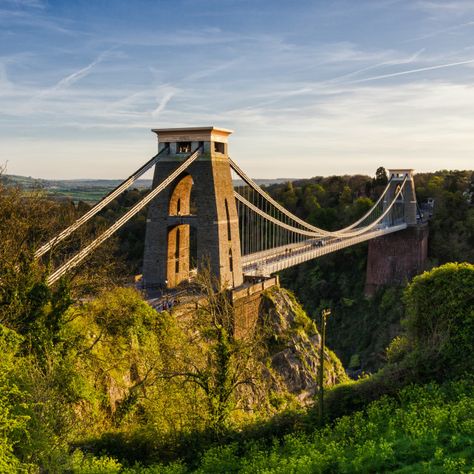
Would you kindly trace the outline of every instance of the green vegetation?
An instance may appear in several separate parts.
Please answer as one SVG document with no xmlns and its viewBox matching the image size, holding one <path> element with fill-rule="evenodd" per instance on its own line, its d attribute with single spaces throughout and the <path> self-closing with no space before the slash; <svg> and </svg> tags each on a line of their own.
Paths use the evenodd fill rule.
<svg viewBox="0 0 474 474">
<path fill-rule="evenodd" d="M 69 203 L 50 201 L 43 194 L 0 187 L 0 354 L 0 472 L 73 473 L 308 472 L 474 472 L 474 375 L 473 358 L 474 322 L 474 264 L 449 262 L 417 277 L 405 288 L 385 288 L 369 301 L 362 297 L 363 250 L 358 248 L 304 267 L 308 273 L 286 273 L 282 278 L 296 293 L 273 289 L 266 292 L 256 332 L 233 338 L 234 316 L 226 295 L 207 274 L 200 282 L 202 300 L 172 313 L 154 311 L 136 290 L 113 285 L 121 268 L 112 264 L 114 252 L 126 241 L 125 236 L 103 248 L 78 271 L 51 289 L 45 283 L 51 264 L 58 264 L 64 253 L 76 249 L 85 237 L 68 241 L 49 261 L 35 262 L 34 249 L 83 210 Z M 363 177 L 317 180 L 308 188 L 297 183 L 278 187 L 297 213 L 302 201 L 313 218 L 331 215 L 330 207 L 343 209 L 341 221 L 364 211 L 368 196 L 352 202 L 354 188 L 371 192 L 384 184 L 381 170 L 370 183 Z M 355 370 L 369 361 L 380 370 L 355 380 L 348 380 L 335 353 L 326 348 L 325 420 L 319 421 L 315 404 L 301 405 L 296 388 L 304 380 L 306 393 L 316 377 L 318 328 L 297 302 L 302 298 L 314 317 L 321 307 L 332 306 L 335 320 L 329 331 L 341 330 L 332 336 Z M 459 193 L 467 204 L 457 209 L 468 221 L 455 224 L 460 236 L 450 251 L 443 245 L 441 250 L 462 253 L 470 239 L 470 196 L 458 190 L 462 179 L 451 182 L 445 172 L 439 202 L 449 212 Z M 84 232 L 96 232 L 124 207 L 117 201 L 109 214 L 104 213 Z M 135 197 L 128 193 L 121 202 L 128 207 Z M 440 225 L 434 232 L 449 232 Z"/>
<path fill-rule="evenodd" d="M 155 465 L 148 467 L 117 470 L 117 464 L 111 464 L 109 468 L 99 472 L 150 473 L 289 473 L 329 473 L 333 472 L 356 473 L 378 472 L 421 473 L 471 472 L 474 465 L 474 383 L 465 381 L 440 386 L 433 383 L 425 386 L 410 386 L 398 392 L 398 399 L 384 398 L 369 405 L 367 409 L 339 419 L 331 426 L 304 433 L 289 434 L 280 439 L 274 439 L 270 446 L 264 442 L 253 441 L 242 445 L 235 443 L 217 447 L 204 452 L 195 466 L 186 466 L 179 462 L 166 466 Z M 87 463 L 79 464 L 73 472 L 89 472 Z"/>
<path fill-rule="evenodd" d="M 473 357 L 474 323 L 474 307 L 472 293 L 474 286 L 474 265 L 450 263 L 434 269 L 414 278 L 404 293 L 407 311 L 402 323 L 404 328 L 403 333 L 392 341 L 387 350 L 387 364 L 372 376 L 337 386 L 328 395 L 329 410 L 332 418 L 349 413 L 356 409 L 363 408 L 369 402 L 385 394 L 395 395 L 400 388 L 411 383 L 426 383 L 434 380 L 440 382 L 445 380 L 471 377 L 474 371 Z"/>
<path fill-rule="evenodd" d="M 392 339 L 401 332 L 401 321 L 404 311 L 402 300 L 403 286 L 382 288 L 370 300 L 364 296 L 365 273 L 367 262 L 367 244 L 361 244 L 286 270 L 281 275 L 282 285 L 293 291 L 307 313 L 315 317 L 326 307 L 332 307 L 332 316 L 328 321 L 327 342 L 351 373 L 357 374 L 363 371 L 372 372 L 386 364 L 385 349 Z M 474 262 L 474 175 L 472 171 L 445 171 L 415 174 L 415 181 L 418 200 L 421 204 L 429 198 L 434 199 L 433 217 L 430 222 L 429 251 L 430 265 L 434 266 L 456 261 Z M 384 187 L 387 180 L 384 168 L 378 168 L 375 180 L 365 176 L 349 176 L 317 177 L 306 180 L 298 180 L 291 183 L 270 186 L 267 191 L 282 204 L 300 217 L 318 226 L 332 230 L 343 227 L 361 216 L 376 198 Z"/>
<path fill-rule="evenodd" d="M 19 186 L 24 190 L 36 190 L 41 189 L 47 197 L 57 200 L 70 200 L 76 203 L 81 202 L 92 204 L 98 201 L 110 192 L 121 183 L 121 180 L 97 179 L 61 180 L 36 179 L 28 177 L 13 175 L 1 175 L 0 180 L 4 185 L 11 186 Z M 135 187 L 140 189 L 149 188 L 151 185 L 151 180 L 142 179 L 135 182 Z"/>
<path fill-rule="evenodd" d="M 405 294 L 405 299 L 407 310 L 407 316 L 404 322 L 406 329 L 406 345 L 397 343 L 397 349 L 390 348 L 396 359 L 401 359 L 403 354 L 409 354 L 411 350 L 416 358 L 425 362 L 427 373 L 440 378 L 459 376 L 472 371 L 474 363 L 468 355 L 472 352 L 474 337 L 474 265 L 466 263 L 449 263 L 414 278 L 413 282 L 409 285 Z"/>
</svg>

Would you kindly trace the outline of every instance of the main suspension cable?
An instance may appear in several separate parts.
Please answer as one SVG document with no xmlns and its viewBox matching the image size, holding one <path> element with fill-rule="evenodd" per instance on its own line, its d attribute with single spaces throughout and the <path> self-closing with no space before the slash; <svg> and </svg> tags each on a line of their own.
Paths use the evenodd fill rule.
<svg viewBox="0 0 474 474">
<path fill-rule="evenodd" d="M 125 180 L 82 216 L 72 224 L 42 246 L 36 251 L 34 257 L 38 259 L 67 237 L 85 223 L 130 186 L 140 177 L 152 167 L 158 160 L 161 154 L 169 149 L 165 148 L 156 155 Z"/>
<path fill-rule="evenodd" d="M 135 215 L 175 179 L 194 161 L 195 161 L 200 154 L 200 146 L 172 173 L 155 188 L 151 191 L 140 201 L 96 239 L 79 252 L 67 262 L 50 275 L 46 284 L 51 285 L 57 281 L 62 276 L 70 270 L 75 267 L 93 250 L 106 240 Z"/>
<path fill-rule="evenodd" d="M 284 229 L 293 233 L 313 238 L 317 237 L 321 238 L 321 233 L 298 228 L 284 222 L 278 220 L 257 207 L 234 190 L 234 195 L 237 200 L 241 202 L 250 210 L 276 225 L 278 229 Z M 373 228 L 386 217 L 396 202 L 401 193 L 404 188 L 407 178 L 406 176 L 391 203 L 380 216 L 376 218 L 376 220 L 367 226 L 360 228 L 356 231 L 342 233 L 336 232 L 331 233 L 330 237 L 343 238 L 355 237 L 364 233 Z"/>
<path fill-rule="evenodd" d="M 357 221 L 349 226 L 336 231 L 327 231 L 312 225 L 299 218 L 286 209 L 275 200 L 259 186 L 234 162 L 229 157 L 229 162 L 232 169 L 251 187 L 265 199 L 268 201 L 288 218 L 299 224 L 308 230 L 318 234 L 322 237 L 341 237 L 347 231 L 352 229 L 368 217 L 376 208 L 387 192 L 391 184 L 391 179 L 388 183 L 382 194 L 377 201 L 365 215 Z"/>
</svg>

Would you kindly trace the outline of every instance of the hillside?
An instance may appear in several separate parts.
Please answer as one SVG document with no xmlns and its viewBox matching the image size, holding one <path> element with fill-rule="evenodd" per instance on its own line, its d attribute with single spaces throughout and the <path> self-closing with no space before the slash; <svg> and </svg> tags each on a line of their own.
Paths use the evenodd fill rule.
<svg viewBox="0 0 474 474">
<path fill-rule="evenodd" d="M 88 203 L 93 203 L 98 201 L 121 183 L 121 180 L 98 179 L 56 180 L 52 180 L 12 175 L 4 175 L 0 178 L 5 185 L 15 186 L 19 186 L 26 190 L 41 189 L 50 197 L 58 199 L 70 199 L 76 202 L 81 201 Z M 148 189 L 151 185 L 151 180 L 147 179 L 139 179 L 134 183 L 134 187 L 138 189 Z"/>
<path fill-rule="evenodd" d="M 0 179 L 5 185 L 14 186 L 19 186 L 25 190 L 40 189 L 44 190 L 49 197 L 60 199 L 70 199 L 76 202 L 81 201 L 92 204 L 98 201 L 116 187 L 121 184 L 122 180 L 116 179 L 86 179 L 64 180 L 54 180 L 13 175 L 1 175 Z M 272 185 L 292 181 L 292 178 L 279 178 L 277 179 L 256 179 L 255 181 L 260 185 Z M 133 188 L 140 190 L 145 190 L 150 188 L 152 183 L 152 179 L 139 179 L 133 184 Z M 242 180 L 235 180 L 234 183 L 237 186 L 242 184 Z"/>
<path fill-rule="evenodd" d="M 229 472 L 384 472 L 471 472 L 473 467 L 473 366 L 474 312 L 473 307 L 474 265 L 450 263 L 435 268 L 435 261 L 472 255 L 473 209 L 469 195 L 470 176 L 459 172 L 441 172 L 419 181 L 420 192 L 436 197 L 431 255 L 434 268 L 401 288 L 384 288 L 372 300 L 361 296 L 365 256 L 363 246 L 280 276 L 283 288 L 268 290 L 259 308 L 257 329 L 244 337 L 234 337 L 233 315 L 228 296 L 205 272 L 200 274 L 197 306 L 156 313 L 136 290 L 119 284 L 127 280 L 133 259 L 140 257 L 140 232 L 144 232 L 144 215 L 124 228 L 125 232 L 98 249 L 85 265 L 53 287 L 45 285 L 51 262 L 33 259 L 34 248 L 89 208 L 83 204 L 76 206 L 0 183 L 0 283 L 0 433 L 0 472 L 142 473 Z M 360 177 L 343 177 L 280 185 L 270 192 L 301 215 L 309 211 L 311 218 L 330 217 L 340 223 L 355 218 L 377 194 L 377 182 Z M 329 306 L 334 311 L 329 320 L 324 377 L 325 391 L 323 416 L 317 404 L 320 336 L 317 326 L 320 308 Z M 93 233 L 113 220 L 140 197 L 140 190 L 131 190 L 119 198 L 84 231 Z M 350 381 L 342 366 L 355 378 L 368 366 L 372 373 Z M 62 250 L 70 253 L 80 242 L 68 241 Z M 64 257 L 57 250 L 52 257 L 55 264 Z"/>
<path fill-rule="evenodd" d="M 127 468 L 111 458 L 93 458 L 77 453 L 72 462 L 72 470 L 76 473 L 87 473 L 102 466 L 102 472 L 114 472 L 150 474 L 163 473 L 233 473 L 252 474 L 257 472 L 274 473 L 332 473 L 336 472 L 355 473 L 380 472 L 401 473 L 470 473 L 474 465 L 473 431 L 474 415 L 474 384 L 470 382 L 460 382 L 441 386 L 434 384 L 403 389 L 399 393 L 397 399 L 384 399 L 370 404 L 365 410 L 340 419 L 331 427 L 310 429 L 306 432 L 294 432 L 274 441 L 256 440 L 246 443 L 244 449 L 236 443 L 227 444 L 205 451 L 196 464 L 191 466 L 179 461 L 168 466 L 154 465 L 147 468 Z"/>
</svg>

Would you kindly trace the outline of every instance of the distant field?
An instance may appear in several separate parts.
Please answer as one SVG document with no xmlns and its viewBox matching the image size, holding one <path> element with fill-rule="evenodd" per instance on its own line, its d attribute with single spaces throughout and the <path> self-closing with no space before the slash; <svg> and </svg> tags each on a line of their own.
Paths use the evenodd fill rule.
<svg viewBox="0 0 474 474">
<path fill-rule="evenodd" d="M 91 203 L 99 200 L 122 182 L 118 180 L 49 180 L 13 175 L 6 175 L 1 177 L 3 183 L 9 185 L 16 186 L 20 186 L 25 189 L 43 189 L 49 196 L 60 199 L 70 199 L 76 202 L 81 201 Z M 137 180 L 133 186 L 134 188 L 145 189 L 151 187 L 151 180 Z"/>
<path fill-rule="evenodd" d="M 95 202 L 99 201 L 102 197 L 109 193 L 114 187 L 110 187 L 108 188 L 94 188 L 72 189 L 63 189 L 51 191 L 48 190 L 48 195 L 58 198 L 70 199 L 74 201 Z"/>
<path fill-rule="evenodd" d="M 122 182 L 119 180 L 107 180 L 103 179 L 93 180 L 50 180 L 14 175 L 5 175 L 0 177 L 4 184 L 15 186 L 19 186 L 25 189 L 43 189 L 49 196 L 60 199 L 70 199 L 76 202 L 81 201 L 91 203 L 96 202 L 111 191 Z M 279 178 L 277 179 L 256 179 L 255 181 L 260 185 L 265 185 L 276 184 L 289 181 L 295 181 L 291 178 Z M 138 179 L 132 187 L 142 189 L 150 188 L 152 181 L 149 179 Z M 245 184 L 240 180 L 235 180 L 233 185 L 237 186 Z"/>
</svg>

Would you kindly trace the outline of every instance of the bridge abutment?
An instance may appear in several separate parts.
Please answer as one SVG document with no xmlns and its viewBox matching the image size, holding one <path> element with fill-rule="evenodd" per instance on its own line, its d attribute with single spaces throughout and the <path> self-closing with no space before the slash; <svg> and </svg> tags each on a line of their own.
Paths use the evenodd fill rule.
<svg viewBox="0 0 474 474">
<path fill-rule="evenodd" d="M 240 288 L 231 290 L 230 296 L 234 310 L 234 336 L 237 338 L 244 338 L 254 333 L 256 327 L 258 322 L 258 317 L 264 291 L 274 286 L 279 286 L 279 277 L 275 276 L 248 285 L 246 284 Z"/>
<path fill-rule="evenodd" d="M 365 287 L 364 291 L 367 296 L 373 296 L 380 287 L 387 285 L 400 285 L 426 269 L 428 249 L 428 223 L 422 223 L 416 225 L 410 226 L 406 229 L 398 232 L 389 234 L 369 241 L 367 266 Z"/>
</svg>

